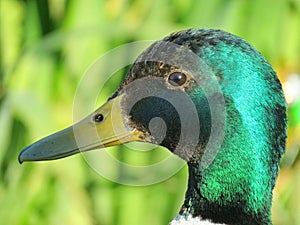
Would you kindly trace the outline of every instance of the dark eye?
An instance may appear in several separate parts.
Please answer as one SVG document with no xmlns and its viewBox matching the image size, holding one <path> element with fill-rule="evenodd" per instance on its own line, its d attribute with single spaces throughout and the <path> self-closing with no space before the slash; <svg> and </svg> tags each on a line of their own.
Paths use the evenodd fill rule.
<svg viewBox="0 0 300 225">
<path fill-rule="evenodd" d="M 171 85 L 176 86 L 181 86 L 186 82 L 187 78 L 185 74 L 181 72 L 174 72 L 170 74 L 168 78 L 168 81 Z"/>
<path fill-rule="evenodd" d="M 94 121 L 98 123 L 103 121 L 104 117 L 103 114 L 99 114 L 101 113 L 97 114 L 94 116 Z"/>
</svg>

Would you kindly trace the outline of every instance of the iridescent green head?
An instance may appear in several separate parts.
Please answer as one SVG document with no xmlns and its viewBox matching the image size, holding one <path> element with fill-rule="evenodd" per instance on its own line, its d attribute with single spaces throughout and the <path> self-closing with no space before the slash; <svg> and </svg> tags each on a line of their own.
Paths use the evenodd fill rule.
<svg viewBox="0 0 300 225">
<path fill-rule="evenodd" d="M 214 222 L 230 224 L 271 224 L 270 213 L 272 194 L 278 171 L 279 161 L 285 149 L 286 129 L 286 107 L 280 83 L 270 64 L 252 47 L 242 39 L 223 31 L 206 29 L 187 30 L 172 34 L 160 41 L 156 42 L 143 52 L 132 66 L 120 88 L 112 96 L 106 104 L 84 119 L 71 127 L 38 141 L 21 152 L 19 158 L 20 162 L 62 158 L 79 152 L 134 141 L 145 141 L 163 146 L 186 161 L 189 167 L 189 182 L 185 201 L 179 214 L 209 219 Z"/>
</svg>

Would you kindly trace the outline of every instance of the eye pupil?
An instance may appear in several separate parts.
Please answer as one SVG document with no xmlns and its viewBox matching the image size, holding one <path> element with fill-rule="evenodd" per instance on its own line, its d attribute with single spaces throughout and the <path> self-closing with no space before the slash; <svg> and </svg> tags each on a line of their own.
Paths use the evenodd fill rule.
<svg viewBox="0 0 300 225">
<path fill-rule="evenodd" d="M 94 121 L 98 123 L 103 121 L 104 117 L 103 114 L 99 114 L 101 113 L 97 114 L 94 116 Z"/>
<path fill-rule="evenodd" d="M 170 74 L 168 78 L 169 83 L 174 86 L 181 86 L 186 82 L 187 78 L 185 74 L 180 72 L 175 72 L 171 74 Z"/>
</svg>

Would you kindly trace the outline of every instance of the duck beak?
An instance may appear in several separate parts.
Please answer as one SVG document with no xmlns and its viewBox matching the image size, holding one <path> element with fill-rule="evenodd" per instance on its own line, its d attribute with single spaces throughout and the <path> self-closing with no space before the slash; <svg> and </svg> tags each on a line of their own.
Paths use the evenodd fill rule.
<svg viewBox="0 0 300 225">
<path fill-rule="evenodd" d="M 52 160 L 66 157 L 84 151 L 118 145 L 124 143 L 141 140 L 142 133 L 139 131 L 129 126 L 128 122 L 128 118 L 122 109 L 121 102 L 124 94 L 114 98 L 106 103 L 96 111 L 79 122 L 63 130 L 44 138 L 25 148 L 19 155 L 19 162 L 21 163 L 25 161 L 33 161 Z"/>
</svg>

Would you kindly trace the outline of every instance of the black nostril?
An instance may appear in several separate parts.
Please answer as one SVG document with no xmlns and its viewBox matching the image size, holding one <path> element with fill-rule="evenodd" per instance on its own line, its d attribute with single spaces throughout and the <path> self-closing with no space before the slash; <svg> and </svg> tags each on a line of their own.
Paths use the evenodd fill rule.
<svg viewBox="0 0 300 225">
<path fill-rule="evenodd" d="M 94 121 L 98 123 L 103 121 L 104 117 L 103 114 L 99 114 L 101 113 L 97 114 L 94 116 Z"/>
</svg>

